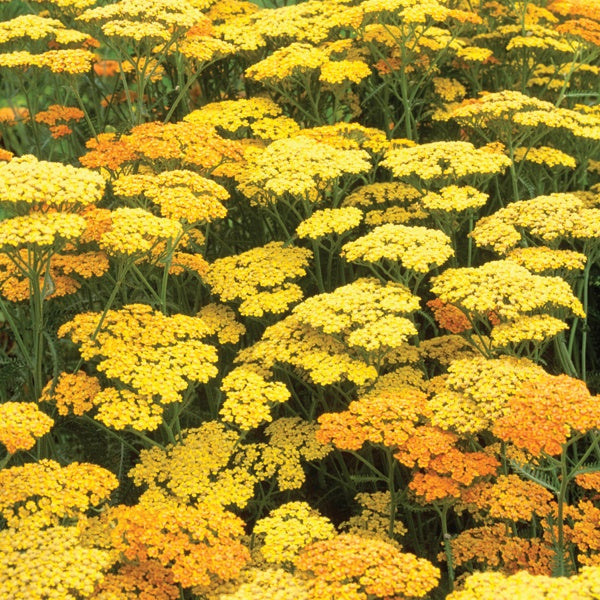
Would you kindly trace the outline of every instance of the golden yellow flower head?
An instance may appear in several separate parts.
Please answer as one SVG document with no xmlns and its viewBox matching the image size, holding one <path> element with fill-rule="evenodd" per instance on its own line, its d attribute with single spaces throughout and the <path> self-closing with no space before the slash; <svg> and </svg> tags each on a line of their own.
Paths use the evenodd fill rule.
<svg viewBox="0 0 600 600">
<path fill-rule="evenodd" d="M 50 431 L 54 423 L 53 419 L 44 413 L 33 403 L 8 401 L 0 404 L 0 443 L 4 445 L 10 455 L 19 450 L 29 450 L 35 445 L 36 439 L 40 438 Z"/>
</svg>

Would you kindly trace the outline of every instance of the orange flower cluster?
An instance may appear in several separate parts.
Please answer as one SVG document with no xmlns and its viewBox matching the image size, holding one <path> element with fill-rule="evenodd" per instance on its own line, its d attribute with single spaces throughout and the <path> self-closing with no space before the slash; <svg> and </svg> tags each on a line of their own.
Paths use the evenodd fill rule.
<svg viewBox="0 0 600 600">
<path fill-rule="evenodd" d="M 574 434 L 584 434 L 589 431 L 600 428 L 600 404 L 597 397 L 592 397 L 584 382 L 565 375 L 548 376 L 535 382 L 525 382 L 508 401 L 506 414 L 495 422 L 492 431 L 500 439 L 511 442 L 535 456 L 539 456 L 543 453 L 551 456 L 560 454 L 568 440 Z"/>
</svg>

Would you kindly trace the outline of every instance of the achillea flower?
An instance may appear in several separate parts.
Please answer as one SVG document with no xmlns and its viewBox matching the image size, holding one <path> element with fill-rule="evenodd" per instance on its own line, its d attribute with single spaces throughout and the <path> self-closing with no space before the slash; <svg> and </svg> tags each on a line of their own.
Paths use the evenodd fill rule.
<svg viewBox="0 0 600 600">
<path fill-rule="evenodd" d="M 575 158 L 557 149 L 546 146 L 534 147 L 536 148 L 520 147 L 515 149 L 514 154 L 514 158 L 515 162 L 527 161 L 553 168 L 557 166 L 561 166 L 573 169 L 577 166 Z"/>
<path fill-rule="evenodd" d="M 122 255 L 129 256 L 149 253 L 162 242 L 175 244 L 182 234 L 183 230 L 180 222 L 170 218 L 163 218 L 155 216 L 150 212 L 140 208 L 121 207 L 112 211 L 110 229 L 101 235 L 99 242 L 100 247 L 110 255 Z"/>
<path fill-rule="evenodd" d="M 183 430 L 180 443 L 168 445 L 164 450 L 157 447 L 141 451 L 140 460 L 137 465 L 130 470 L 129 475 L 137 486 L 145 485 L 150 491 L 166 494 L 185 504 L 197 501 L 225 506 L 231 505 L 244 508 L 254 493 L 254 486 L 258 479 L 248 471 L 234 465 L 234 454 L 240 447 L 240 434 L 231 430 L 226 430 L 224 425 L 215 421 L 208 421 L 198 428 Z"/>
<path fill-rule="evenodd" d="M 509 346 L 512 344 L 520 344 L 527 342 L 541 343 L 550 339 L 569 328 L 566 322 L 546 314 L 540 315 L 523 315 L 511 321 L 501 323 L 493 327 L 490 336 L 493 347 L 500 348 Z"/>
<path fill-rule="evenodd" d="M 467 91 L 463 84 L 462 84 L 457 80 L 452 78 L 434 77 L 433 82 L 435 94 L 441 98 L 444 102 L 454 102 L 463 99 L 466 95 Z"/>
<path fill-rule="evenodd" d="M 167 39 L 186 29 L 190 28 L 199 22 L 203 22 L 206 18 L 200 10 L 191 5 L 183 5 L 175 3 L 170 0 L 161 0 L 154 2 L 147 0 L 120 0 L 113 4 L 88 9 L 78 16 L 76 20 L 90 23 L 107 24 L 122 21 L 136 23 L 143 32 L 144 26 L 150 23 L 159 25 L 169 33 Z"/>
<path fill-rule="evenodd" d="M 571 250 L 554 249 L 546 246 L 530 246 L 516 248 L 507 253 L 505 258 L 518 264 L 526 268 L 533 273 L 545 275 L 549 275 L 557 272 L 579 270 L 583 270 L 587 261 L 587 257 L 585 254 Z"/>
<path fill-rule="evenodd" d="M 422 341 L 419 345 L 419 352 L 421 356 L 430 361 L 435 360 L 439 362 L 442 366 L 449 366 L 453 361 L 465 358 L 473 358 L 477 352 L 472 346 L 464 337 L 457 335 L 441 335 L 430 339 Z"/>
<path fill-rule="evenodd" d="M 294 135 L 301 136 L 305 136 L 319 142 L 328 144 L 341 150 L 361 149 L 376 154 L 381 152 L 388 148 L 389 142 L 384 132 L 376 128 L 366 127 L 356 123 L 339 122 L 331 125 L 324 125 L 300 130 Z"/>
<path fill-rule="evenodd" d="M 493 519 L 530 522 L 536 515 L 543 518 L 551 516 L 556 508 L 553 494 L 541 485 L 533 481 L 525 480 L 514 474 L 499 475 L 494 482 L 482 482 L 474 485 L 464 491 L 461 499 L 469 512 L 473 513 L 481 519 L 489 516 Z"/>
<path fill-rule="evenodd" d="M 337 149 L 325 143 L 320 143 L 307 136 L 300 135 L 287 139 L 274 140 L 266 149 L 250 159 L 240 176 L 239 189 L 254 202 L 261 204 L 286 194 L 310 198 L 341 177 L 360 174 L 371 169 L 368 152 L 356 149 L 346 150 Z"/>
<path fill-rule="evenodd" d="M 429 402 L 429 409 L 432 413 L 432 423 L 442 428 L 462 434 L 471 434 L 487 430 L 505 414 L 511 397 L 523 382 L 532 382 L 534 386 L 546 375 L 543 369 L 528 359 L 505 356 L 495 359 L 487 359 L 480 356 L 453 361 L 448 370 L 449 374 L 445 382 L 444 389 L 433 395 Z"/>
<path fill-rule="evenodd" d="M 507 574 L 522 572 L 533 575 L 551 575 L 554 556 L 554 549 L 538 538 L 522 538 L 515 535 L 508 535 L 506 523 L 496 523 L 494 524 L 466 529 L 450 540 L 453 560 L 456 566 L 460 566 L 473 563 L 485 570 L 498 570 L 502 573 Z M 498 598 L 491 589 L 489 599 Z M 445 555 L 440 555 L 440 559 L 445 559 Z M 468 598 L 474 600 L 474 597 L 466 596 Z M 509 596 L 501 596 L 507 600 Z M 456 596 L 457 600 L 463 596 Z"/>
<path fill-rule="evenodd" d="M 76 527 L 57 526 L 41 529 L 16 529 L 8 528 L 0 531 L 0 597 L 16 600 L 44 600 L 50 597 L 60 598 L 64 600 L 74 600 L 91 596 L 95 586 L 109 570 L 114 561 L 108 551 L 83 545 Z"/>
<path fill-rule="evenodd" d="M 504 242 L 505 235 L 496 235 L 494 240 L 494 226 L 511 228 L 516 232 L 523 231 L 546 242 L 558 242 L 560 239 L 579 238 L 577 228 L 582 219 L 585 208 L 583 201 L 577 196 L 571 193 L 554 193 L 536 197 L 530 200 L 518 201 L 513 203 L 477 223 L 471 235 L 479 246 L 490 246 L 498 252 L 504 253 L 510 245 Z M 510 233 L 512 245 L 516 245 L 517 237 Z M 519 240 L 522 234 L 518 233 Z M 488 232 L 492 233 L 491 237 Z"/>
<path fill-rule="evenodd" d="M 10 401 L 0 404 L 0 443 L 4 445 L 8 453 L 12 454 L 19 450 L 30 450 L 35 444 L 37 439 L 42 437 L 51 430 L 54 420 L 41 411 L 35 404 L 26 402 L 15 402 Z"/>
<path fill-rule="evenodd" d="M 535 575 L 523 570 L 509 576 L 491 571 L 476 573 L 467 577 L 463 589 L 453 592 L 447 596 L 447 600 L 513 600 L 520 596 L 525 597 L 529 600 L 542 600 L 550 597 L 559 598 L 575 597 L 579 600 L 593 600 L 597 594 L 596 587 L 600 578 L 600 567 L 583 567 L 580 573 L 569 578 L 563 577 L 552 577 L 548 575 Z"/>
<path fill-rule="evenodd" d="M 303 549 L 295 562 L 297 568 L 314 573 L 314 579 L 310 580 L 311 597 L 317 600 L 323 600 L 331 598 L 349 598 L 365 600 L 370 597 L 385 597 L 400 596 L 417 598 L 426 596 L 429 591 L 437 585 L 440 575 L 440 570 L 425 559 L 418 558 L 412 554 L 401 552 L 396 546 L 381 540 L 362 537 L 350 534 L 341 534 L 331 539 L 312 543 Z"/>
<path fill-rule="evenodd" d="M 75 210 L 98 202 L 102 197 L 105 185 L 105 181 L 99 174 L 83 168 L 79 168 L 59 163 L 40 161 L 31 154 L 13 159 L 5 164 L 0 164 L 0 197 L 3 202 L 14 206 L 18 210 L 21 205 L 31 208 L 51 207 L 60 210 Z"/>
<path fill-rule="evenodd" d="M 374 278 L 361 278 L 350 284 L 338 288 L 332 292 L 317 295 L 307 299 L 294 308 L 293 312 L 305 323 L 320 330 L 324 333 L 338 335 L 351 346 L 362 348 L 369 352 L 397 347 L 406 341 L 409 336 L 416 334 L 414 326 L 406 316 L 418 309 L 419 299 L 401 284 L 390 282 L 384 285 Z"/>
<path fill-rule="evenodd" d="M 348 206 L 342 208 L 324 209 L 316 211 L 307 219 L 301 222 L 296 231 L 300 238 L 307 238 L 315 240 L 331 234 L 341 235 L 357 227 L 363 219 L 363 213 L 360 209 Z"/>
<path fill-rule="evenodd" d="M 489 196 L 470 186 L 460 186 L 452 185 L 441 188 L 438 192 L 430 192 L 424 195 L 421 200 L 423 207 L 431 212 L 460 212 L 468 210 L 473 211 L 482 207 L 486 204 Z"/>
<path fill-rule="evenodd" d="M 510 159 L 502 153 L 490 153 L 481 148 L 477 149 L 468 142 L 452 141 L 448 142 L 435 142 L 407 148 L 398 148 L 387 150 L 385 159 L 380 162 L 381 166 L 388 167 L 396 178 L 408 178 L 415 177 L 427 183 L 433 181 L 439 182 L 454 181 L 478 175 L 492 175 L 503 172 L 510 164 Z"/>
<path fill-rule="evenodd" d="M 168 317 L 146 305 L 136 304 L 126 306 L 120 310 L 111 310 L 107 312 L 100 327 L 100 315 L 96 313 L 82 313 L 59 328 L 58 335 L 62 337 L 69 335 L 74 342 L 80 344 L 82 357 L 86 360 L 99 358 L 98 371 L 134 389 L 135 393 L 125 390 L 105 390 L 103 396 L 96 396 L 94 402 L 106 403 L 111 398 L 116 402 L 125 402 L 125 396 L 130 396 L 142 405 L 150 403 L 168 403 L 181 401 L 181 392 L 187 388 L 190 381 L 205 383 L 218 373 L 214 364 L 217 360 L 217 350 L 202 340 L 215 332 L 200 318 L 178 314 Z"/>
<path fill-rule="evenodd" d="M 380 492 L 368 493 L 365 492 L 356 494 L 355 499 L 361 507 L 360 513 L 352 517 L 347 521 L 340 525 L 341 530 L 348 533 L 365 537 L 372 537 L 380 539 L 389 543 L 398 543 L 390 537 L 390 524 L 393 516 L 393 534 L 399 536 L 404 535 L 407 531 L 406 527 L 393 515 L 390 514 L 392 509 L 391 502 L 391 497 L 389 492 Z"/>
<path fill-rule="evenodd" d="M 561 453 L 569 438 L 574 434 L 584 434 L 591 430 L 600 428 L 600 411 L 597 398 L 591 396 L 584 382 L 565 375 L 554 376 L 546 374 L 543 378 L 533 381 L 526 381 L 516 389 L 508 400 L 504 416 L 497 419 L 492 429 L 493 434 L 505 441 L 510 441 L 518 447 L 526 450 L 535 456 L 539 456 L 543 453 L 553 456 Z"/>
<path fill-rule="evenodd" d="M 201 308 L 196 316 L 201 318 L 214 335 L 216 335 L 220 344 L 225 344 L 227 343 L 236 344 L 246 331 L 245 325 L 236 320 L 235 312 L 230 308 L 225 305 L 214 303 L 209 303 Z"/>
<path fill-rule="evenodd" d="M 0 247 L 6 252 L 12 252 L 25 246 L 29 247 L 44 248 L 79 238 L 85 229 L 86 223 L 84 218 L 76 214 L 63 212 L 45 213 L 35 213 L 28 215 L 6 219 L 0 223 Z"/>
<path fill-rule="evenodd" d="M 600 519 L 600 510 L 595 504 L 588 500 L 583 499 L 578 502 L 576 506 L 568 507 L 567 514 L 573 522 L 573 526 L 568 528 L 568 536 L 570 541 L 577 546 L 579 551 L 578 560 L 582 564 L 600 566 L 600 537 L 599 533 Z"/>
<path fill-rule="evenodd" d="M 0 471 L 0 510 L 10 527 L 18 528 L 23 525 L 39 528 L 60 524 L 64 518 L 74 518 L 85 513 L 89 508 L 97 506 L 109 498 L 111 492 L 118 487 L 119 481 L 113 473 L 97 465 L 74 462 L 64 467 L 52 460 L 43 459 L 38 462 L 11 467 Z"/>
<path fill-rule="evenodd" d="M 305 421 L 299 417 L 290 417 L 286 418 L 279 418 L 265 428 L 265 432 L 269 439 L 270 445 L 281 448 L 292 447 L 298 452 L 299 456 L 309 461 L 319 460 L 324 458 L 330 453 L 332 449 L 331 445 L 322 443 L 317 437 L 317 432 L 320 428 L 316 423 L 312 423 Z"/>
<path fill-rule="evenodd" d="M 247 130 L 250 126 L 266 117 L 278 117 L 283 113 L 280 106 L 270 99 L 265 97 L 254 97 L 252 98 L 242 98 L 211 103 L 207 104 L 185 116 L 183 121 L 215 127 L 233 135 L 241 130 Z"/>
<path fill-rule="evenodd" d="M 399 224 L 389 223 L 375 228 L 370 232 L 354 241 L 348 242 L 342 247 L 342 256 L 351 262 L 357 261 L 369 263 L 373 263 L 384 259 L 391 262 L 398 262 L 407 269 L 419 273 L 427 273 L 435 267 L 444 264 L 454 253 L 450 238 L 441 231 L 419 226 L 408 226 Z"/>
<path fill-rule="evenodd" d="M 462 333 L 471 329 L 472 325 L 465 313 L 454 305 L 436 298 L 427 302 L 427 306 L 432 310 L 435 319 L 439 326 L 449 331 L 454 334 Z"/>
<path fill-rule="evenodd" d="M 244 572 L 244 581 L 235 592 L 220 594 L 220 600 L 254 600 L 258 598 L 270 598 L 278 600 L 310 600 L 307 584 L 304 580 L 280 568 L 272 568 L 266 569 L 250 568 Z"/>
<path fill-rule="evenodd" d="M 59 375 L 54 386 L 52 380 L 45 386 L 39 399 L 39 402 L 48 402 L 55 403 L 58 411 L 60 415 L 65 416 L 71 413 L 77 415 L 82 415 L 91 410 L 94 406 L 93 399 L 101 390 L 100 382 L 96 377 L 90 376 L 80 370 L 79 372 L 72 374 L 64 372 Z"/>
<path fill-rule="evenodd" d="M 61 105 L 50 105 L 47 110 L 36 113 L 35 117 L 35 121 L 52 126 L 56 125 L 57 123 L 64 122 L 78 121 L 84 118 L 84 112 L 76 107 L 69 107 Z"/>
<path fill-rule="evenodd" d="M 238 353 L 235 363 L 255 363 L 269 370 L 277 363 L 293 367 L 296 371 L 296 375 L 323 386 L 345 380 L 361 385 L 376 378 L 377 372 L 375 368 L 364 361 L 341 341 L 302 322 L 297 315 L 291 315 L 268 327 L 259 341 Z"/>
<path fill-rule="evenodd" d="M 296 247 L 284 247 L 281 242 L 270 242 L 264 246 L 255 248 L 240 254 L 215 260 L 204 277 L 205 282 L 210 286 L 212 292 L 218 295 L 222 301 L 241 301 L 240 314 L 261 316 L 265 312 L 283 312 L 294 302 L 298 301 L 302 297 L 300 288 L 289 281 L 305 275 L 308 259 L 313 255 L 309 250 Z M 293 294 L 285 293 L 286 289 L 291 290 Z M 260 293 L 259 302 L 255 301 Z M 283 292 L 283 297 L 278 296 Z"/>
<path fill-rule="evenodd" d="M 197 585 L 209 585 L 214 582 L 213 577 L 224 581 L 236 578 L 249 558 L 249 550 L 239 541 L 244 533 L 242 520 L 219 505 L 199 502 L 193 506 L 158 496 L 142 497 L 139 504 L 132 506 L 121 505 L 112 507 L 101 516 L 101 520 L 109 530 L 113 549 L 122 554 L 124 562 L 133 563 L 152 557 L 171 572 L 174 581 L 185 588 Z"/>
<path fill-rule="evenodd" d="M 93 600 L 106 600 L 144 598 L 152 598 L 152 600 L 177 600 L 180 596 L 179 587 L 175 584 L 171 571 L 152 558 L 132 563 L 126 563 L 119 566 L 117 570 L 111 569 L 96 586 L 92 596 Z"/>
<path fill-rule="evenodd" d="M 402 182 L 388 182 L 371 184 L 360 187 L 344 199 L 342 206 L 355 206 L 365 209 L 365 223 L 374 226 L 388 223 L 411 224 L 415 221 L 422 221 L 428 217 L 428 213 L 424 210 L 420 200 L 422 194 L 414 187 Z"/>
<path fill-rule="evenodd" d="M 113 182 L 114 194 L 125 197 L 144 196 L 150 199 L 160 207 L 161 213 L 164 217 L 189 223 L 210 222 L 218 218 L 223 218 L 228 210 L 220 203 L 230 197 L 227 190 L 215 182 L 189 170 L 175 170 L 163 172 L 155 176 L 147 175 L 123 175 Z"/>
<path fill-rule="evenodd" d="M 272 382 L 265 378 L 265 373 L 250 364 L 246 365 L 241 364 L 223 378 L 221 389 L 226 394 L 220 413 L 225 422 L 232 422 L 243 430 L 249 430 L 257 427 L 261 424 L 273 420 L 270 411 L 275 405 L 285 402 L 290 399 L 290 392 L 282 382 Z"/>
<path fill-rule="evenodd" d="M 322 443 L 330 443 L 342 450 L 359 450 L 366 441 L 396 449 L 404 449 L 408 441 L 417 435 L 417 426 L 429 412 L 426 395 L 420 390 L 407 385 L 402 385 L 395 389 L 375 391 L 363 395 L 357 400 L 350 403 L 346 411 L 334 413 L 325 413 L 319 416 L 318 420 L 320 427 L 316 434 L 317 439 Z"/>
<path fill-rule="evenodd" d="M 494 312 L 501 320 L 515 319 L 525 314 L 554 312 L 559 315 L 570 313 L 581 317 L 585 316 L 581 303 L 573 294 L 568 283 L 559 277 L 547 277 L 531 274 L 527 269 L 507 260 L 490 261 L 479 267 L 448 269 L 434 279 L 431 291 L 443 301 L 455 305 L 473 318 L 482 318 Z"/>
<path fill-rule="evenodd" d="M 289 502 L 271 511 L 268 516 L 258 520 L 253 530 L 253 534 L 260 537 L 260 551 L 265 560 L 270 563 L 293 563 L 300 551 L 309 544 L 321 540 L 332 539 L 335 535 L 335 528 L 329 519 L 322 516 L 305 502 Z"/>
</svg>

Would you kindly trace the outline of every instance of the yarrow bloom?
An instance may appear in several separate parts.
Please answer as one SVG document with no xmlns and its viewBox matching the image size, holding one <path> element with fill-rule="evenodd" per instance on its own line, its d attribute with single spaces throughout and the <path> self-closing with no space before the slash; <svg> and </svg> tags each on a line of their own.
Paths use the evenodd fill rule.
<svg viewBox="0 0 600 600">
<path fill-rule="evenodd" d="M 336 534 L 334 526 L 328 518 L 322 516 L 305 502 L 288 502 L 271 511 L 268 516 L 258 520 L 252 532 L 261 539 L 259 547 L 261 554 L 268 563 L 293 563 L 302 548 L 314 542 L 333 538 Z"/>
<path fill-rule="evenodd" d="M 113 473 L 97 465 L 74 462 L 64 467 L 52 460 L 43 459 L 38 462 L 3 469 L 0 473 L 0 511 L 10 527 L 18 528 L 23 525 L 41 528 L 61 523 L 64 518 L 74 518 L 84 514 L 89 508 L 97 506 L 109 498 L 111 492 L 118 487 L 119 481 Z"/>
<path fill-rule="evenodd" d="M 415 177 L 427 183 L 434 181 L 439 182 L 454 181 L 480 175 L 488 176 L 503 172 L 512 163 L 508 157 L 500 153 L 492 153 L 481 148 L 477 149 L 471 143 L 458 141 L 434 142 L 406 148 L 392 148 L 387 151 L 385 158 L 379 165 L 390 168 L 395 178 L 408 178 Z"/>
<path fill-rule="evenodd" d="M 248 197 L 258 204 L 267 203 L 286 194 L 303 197 L 313 197 L 339 178 L 349 175 L 356 175 L 370 170 L 369 154 L 365 151 L 356 149 L 345 150 L 334 148 L 328 144 L 319 142 L 309 137 L 299 135 L 292 138 L 276 140 L 255 156 L 251 158 L 239 177 L 240 182 L 239 189 Z"/>
<path fill-rule="evenodd" d="M 365 600 L 370 597 L 390 597 L 394 596 L 417 597 L 425 597 L 429 591 L 437 585 L 440 575 L 439 569 L 426 560 L 409 553 L 403 553 L 395 546 L 382 540 L 362 537 L 350 534 L 341 534 L 329 540 L 314 542 L 303 549 L 295 562 L 297 568 L 314 573 L 314 579 L 309 582 L 313 598 L 321 600 L 328 598 L 349 598 Z"/>
<path fill-rule="evenodd" d="M 136 390 L 107 388 L 93 398 L 93 403 L 109 405 L 113 402 L 123 403 L 121 410 L 125 409 L 127 402 L 135 398 L 144 414 L 160 415 L 163 404 L 181 401 L 183 392 L 191 381 L 205 383 L 218 373 L 214 364 L 217 360 L 216 348 L 202 340 L 216 332 L 201 318 L 178 314 L 168 317 L 146 305 L 134 304 L 119 310 L 109 310 L 103 317 L 96 313 L 81 313 L 58 330 L 59 337 L 70 336 L 74 342 L 80 344 L 82 357 L 87 361 L 98 357 L 97 369 L 107 377 Z M 122 416 L 132 411 L 128 410 L 119 417 L 118 410 L 113 414 L 120 426 L 124 425 Z M 153 418 L 149 424 L 154 430 L 160 422 Z"/>
<path fill-rule="evenodd" d="M 54 424 L 54 420 L 42 412 L 35 404 L 26 402 L 9 402 L 0 403 L 0 443 L 4 445 L 8 453 L 12 454 L 19 450 L 30 450 L 35 444 L 37 439 L 48 433 Z"/>
<path fill-rule="evenodd" d="M 306 249 L 290 246 L 285 246 L 280 242 L 270 242 L 264 246 L 255 248 L 237 255 L 216 259 L 210 266 L 204 278 L 214 294 L 218 295 L 222 301 L 241 301 L 239 310 L 241 315 L 254 316 L 262 316 L 265 312 L 280 313 L 286 311 L 291 304 L 301 299 L 303 292 L 298 285 L 290 281 L 306 274 L 306 268 L 312 252 Z"/>
<path fill-rule="evenodd" d="M 405 269 L 419 273 L 427 273 L 435 267 L 444 264 L 454 253 L 450 239 L 444 232 L 424 227 L 389 223 L 375 228 L 367 234 L 353 241 L 346 243 L 342 248 L 342 257 L 351 262 L 359 262 L 374 263 L 381 260 L 392 262 L 399 262 Z"/>
<path fill-rule="evenodd" d="M 104 549 L 91 547 L 83 543 L 77 527 L 55 526 L 42 529 L 16 529 L 8 528 L 0 531 L 0 597 L 18 600 L 43 600 L 52 596 L 66 600 L 74 600 L 92 595 L 96 585 L 113 564 L 114 560 L 110 552 Z M 44 574 L 43 578 L 38 576 Z"/>
</svg>

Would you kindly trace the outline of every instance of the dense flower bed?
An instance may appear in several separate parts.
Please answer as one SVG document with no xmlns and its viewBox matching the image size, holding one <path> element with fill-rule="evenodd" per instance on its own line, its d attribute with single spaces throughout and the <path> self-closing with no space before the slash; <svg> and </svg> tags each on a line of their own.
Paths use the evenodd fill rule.
<svg viewBox="0 0 600 600">
<path fill-rule="evenodd" d="M 298 600 L 597 598 L 600 581 L 600 175 L 600 0 L 324 0 L 253 2 L 246 0 L 0 0 L 0 599 Z"/>
</svg>

